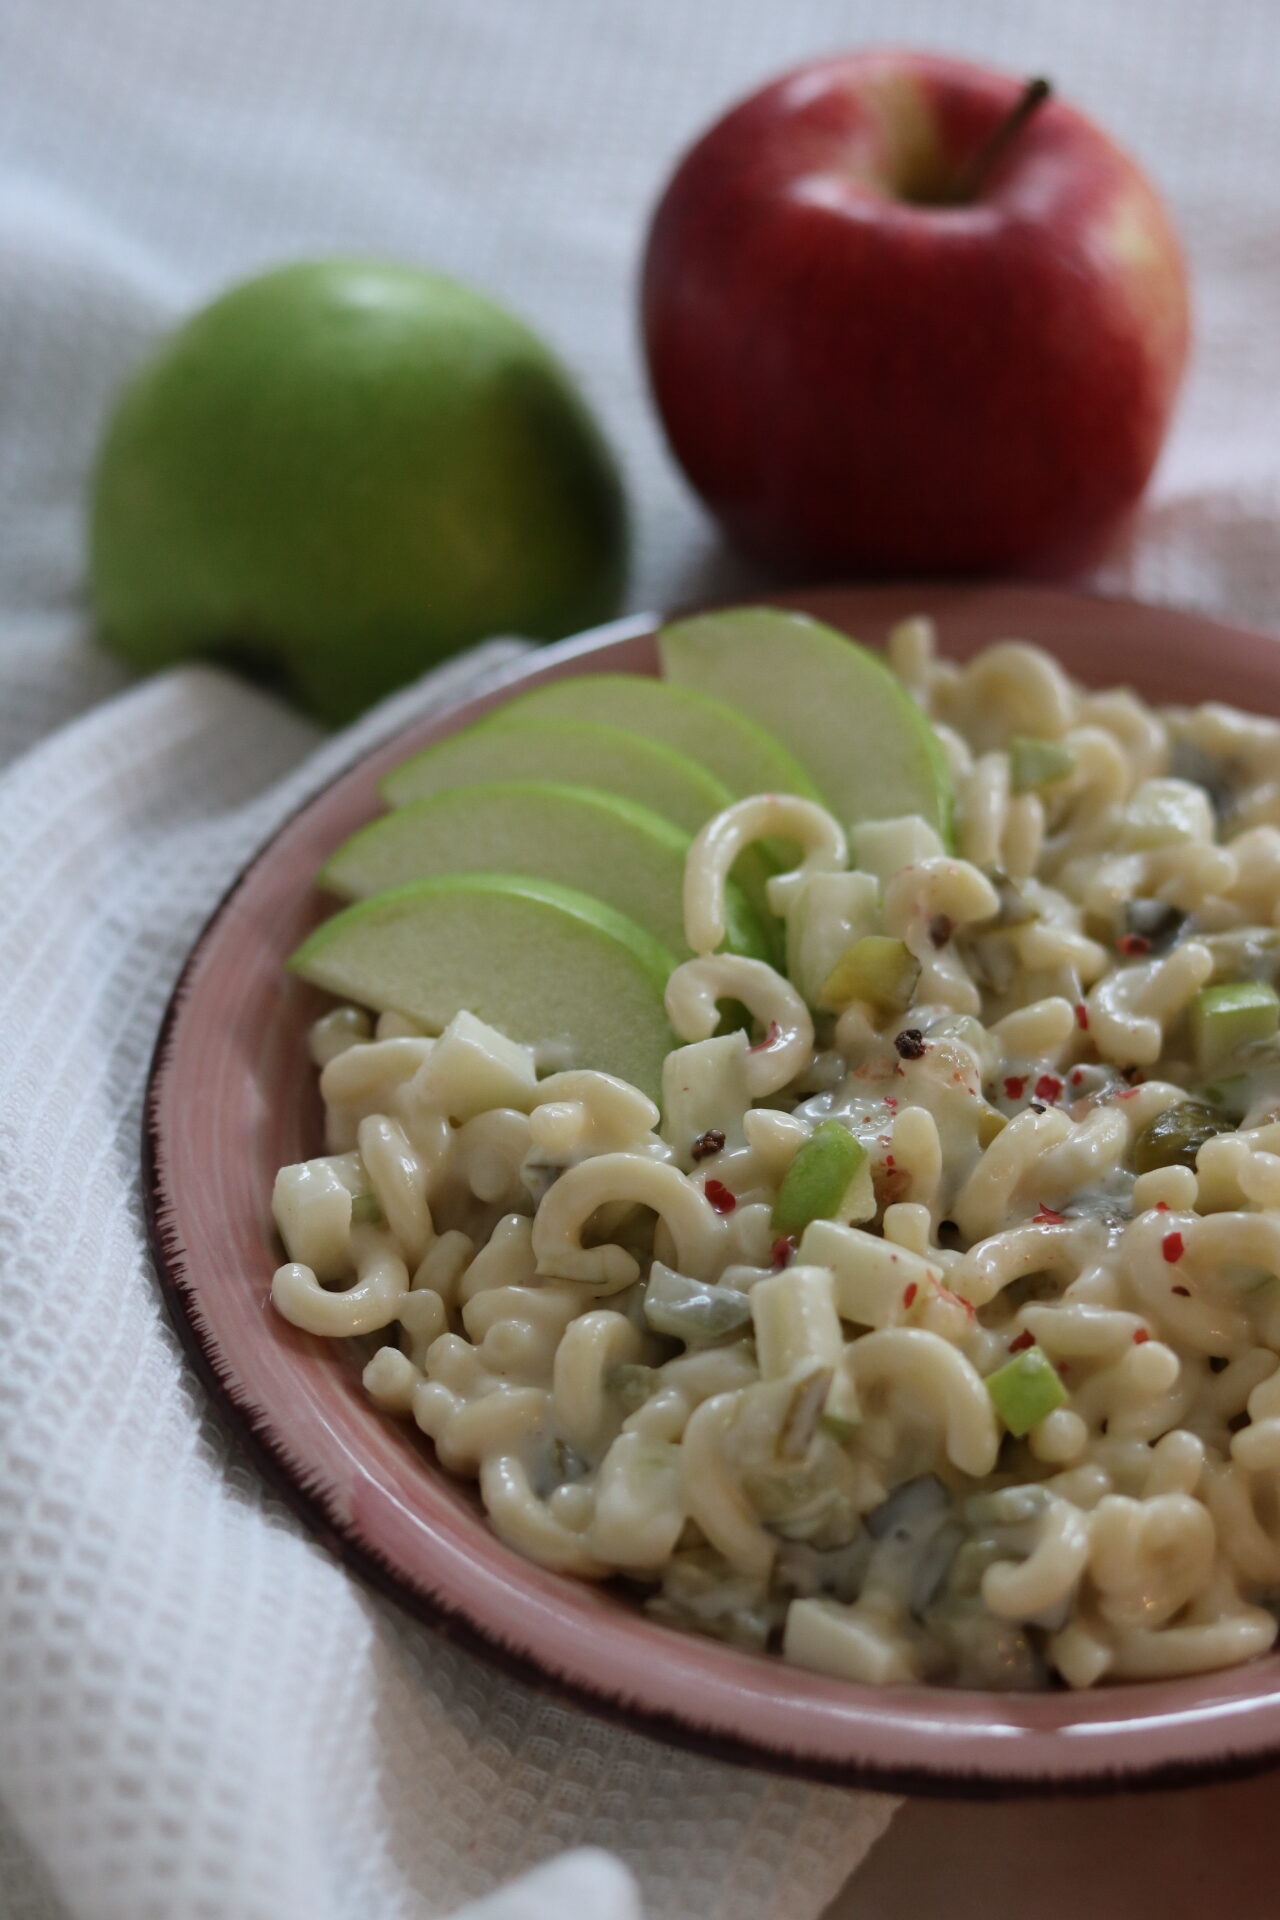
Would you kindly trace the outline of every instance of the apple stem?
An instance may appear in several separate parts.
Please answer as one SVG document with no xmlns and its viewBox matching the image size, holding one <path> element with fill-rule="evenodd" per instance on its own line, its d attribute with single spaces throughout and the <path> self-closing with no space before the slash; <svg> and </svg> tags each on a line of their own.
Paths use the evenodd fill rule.
<svg viewBox="0 0 1280 1920">
<path fill-rule="evenodd" d="M 1052 94 L 1051 82 L 1042 77 L 1034 77 L 1027 82 L 1017 103 L 979 149 L 962 174 L 952 197 L 954 204 L 963 204 L 975 200 L 997 166 L 1028 121 Z"/>
</svg>

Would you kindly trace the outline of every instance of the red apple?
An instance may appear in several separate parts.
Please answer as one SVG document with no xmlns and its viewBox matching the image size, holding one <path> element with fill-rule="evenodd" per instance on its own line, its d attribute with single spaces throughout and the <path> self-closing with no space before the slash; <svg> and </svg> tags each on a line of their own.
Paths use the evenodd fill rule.
<svg viewBox="0 0 1280 1920">
<path fill-rule="evenodd" d="M 1184 266 L 1168 214 L 1136 163 L 1084 115 L 1053 97 L 1040 106 L 1017 78 L 910 51 L 875 51 L 815 62 L 771 83 L 714 124 L 680 163 L 654 215 L 643 270 L 643 330 L 652 386 L 672 446 L 689 478 L 737 545 L 785 568 L 891 574 L 1067 570 L 1093 558 L 1142 491 L 1160 447 L 1187 354 L 1188 316 Z"/>
</svg>

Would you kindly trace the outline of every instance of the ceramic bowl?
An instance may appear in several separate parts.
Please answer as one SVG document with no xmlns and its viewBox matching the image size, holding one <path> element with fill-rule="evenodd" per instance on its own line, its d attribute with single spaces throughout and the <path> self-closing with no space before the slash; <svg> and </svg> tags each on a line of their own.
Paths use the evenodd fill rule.
<svg viewBox="0 0 1280 1920">
<path fill-rule="evenodd" d="M 566 674 L 657 671 L 653 621 L 640 617 L 530 655 L 477 698 L 411 728 L 347 773 L 290 820 L 241 877 L 202 934 L 177 987 L 158 1043 L 147 1103 L 144 1172 L 155 1257 L 175 1320 L 203 1379 L 263 1471 L 336 1555 L 412 1613 L 525 1679 L 626 1725 L 734 1760 L 830 1781 L 933 1792 L 1028 1793 L 1179 1781 L 1260 1766 L 1280 1757 L 1280 1656 L 1196 1679 L 1027 1695 L 853 1685 L 676 1631 L 649 1619 L 624 1593 L 567 1579 L 523 1560 L 491 1534 L 471 1488 L 442 1472 L 421 1434 L 379 1413 L 361 1392 L 356 1358 L 290 1327 L 268 1305 L 275 1248 L 269 1202 L 275 1169 L 319 1150 L 319 1105 L 303 1037 L 322 1000 L 283 971 L 283 960 L 327 909 L 311 879 L 330 850 L 378 811 L 377 781 L 400 758 L 468 724 L 515 692 Z M 1280 714 L 1280 645 L 1266 637 L 1156 608 L 1036 588 L 836 589 L 787 599 L 876 646 L 896 619 L 921 609 L 936 616 L 945 652 L 962 659 L 991 641 L 1017 635 L 1047 647 L 1086 684 L 1130 684 L 1151 701 L 1218 700 Z"/>
</svg>

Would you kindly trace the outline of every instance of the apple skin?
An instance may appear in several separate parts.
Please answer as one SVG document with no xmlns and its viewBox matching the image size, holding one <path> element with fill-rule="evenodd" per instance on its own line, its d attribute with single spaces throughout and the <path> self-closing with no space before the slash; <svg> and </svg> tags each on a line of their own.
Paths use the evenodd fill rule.
<svg viewBox="0 0 1280 1920">
<path fill-rule="evenodd" d="M 1131 158 L 1082 114 L 1052 96 L 1019 131 L 971 203 L 937 204 L 1021 97 L 1024 82 L 952 59 L 884 49 L 816 62 L 783 76 L 728 112 L 680 162 L 652 218 L 642 276 L 642 325 L 651 385 L 673 452 L 735 545 L 785 571 L 894 574 L 1067 573 L 1095 559 L 1139 497 L 1159 451 L 1186 359 L 1189 326 L 1186 276 L 1177 239 L 1159 197 Z"/>
</svg>

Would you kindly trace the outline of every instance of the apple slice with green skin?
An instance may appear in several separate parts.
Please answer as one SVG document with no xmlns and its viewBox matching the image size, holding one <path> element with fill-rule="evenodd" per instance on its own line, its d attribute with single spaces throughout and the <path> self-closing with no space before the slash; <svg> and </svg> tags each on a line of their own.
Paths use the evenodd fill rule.
<svg viewBox="0 0 1280 1920">
<path fill-rule="evenodd" d="M 563 1048 L 567 1061 L 614 1074 L 659 1100 L 664 1057 L 675 1044 L 663 1006 L 664 986 L 677 961 L 668 950 L 625 916 L 574 890 L 530 878 L 481 874 L 423 880 L 363 900 L 322 923 L 289 959 L 290 971 L 343 999 L 380 1011 L 399 1011 L 437 1032 L 464 1009 L 518 1042 Z"/>
<path fill-rule="evenodd" d="M 723 701 L 692 689 L 652 677 L 620 674 L 582 674 L 548 683 L 510 702 L 481 724 L 507 725 L 531 719 L 566 718 L 615 725 L 685 754 L 721 781 L 735 798 L 769 792 L 788 793 L 815 800 L 821 796 L 806 769 L 762 725 Z"/>
<path fill-rule="evenodd" d="M 623 728 L 570 719 L 550 718 L 501 727 L 484 722 L 432 745 L 392 770 L 381 783 L 382 796 L 393 807 L 450 788 L 516 780 L 562 781 L 568 773 L 576 785 L 595 788 L 651 808 L 691 835 L 733 800 L 728 788 L 697 764 L 672 749 L 637 737 Z"/>
<path fill-rule="evenodd" d="M 670 682 L 714 695 L 767 726 L 811 773 L 827 806 L 845 828 L 860 821 L 919 814 L 949 842 L 952 794 L 948 768 L 933 729 L 900 683 L 877 656 L 841 634 L 805 616 L 776 609 L 746 607 L 690 618 L 665 627 L 657 636 L 664 674 Z"/>
<path fill-rule="evenodd" d="M 735 798 L 727 787 L 685 755 L 616 726 L 569 719 L 550 718 L 503 726 L 481 723 L 428 748 L 392 770 L 381 783 L 382 796 L 394 807 L 446 789 L 517 780 L 563 781 L 568 773 L 576 785 L 593 788 L 651 808 L 691 836 Z M 734 872 L 776 950 L 778 941 L 765 890 L 773 868 L 757 848 L 749 848 L 735 864 Z"/>
<path fill-rule="evenodd" d="M 682 904 L 683 873 L 691 837 L 652 810 L 595 789 L 531 780 L 450 789 L 404 805 L 363 828 L 336 850 L 318 876 L 319 885 L 347 899 L 360 899 L 422 878 L 481 872 L 518 873 L 572 887 L 625 914 L 676 954 L 687 957 Z M 727 950 L 760 959 L 771 951 L 765 931 L 739 887 L 730 882 L 726 898 Z"/>
</svg>

